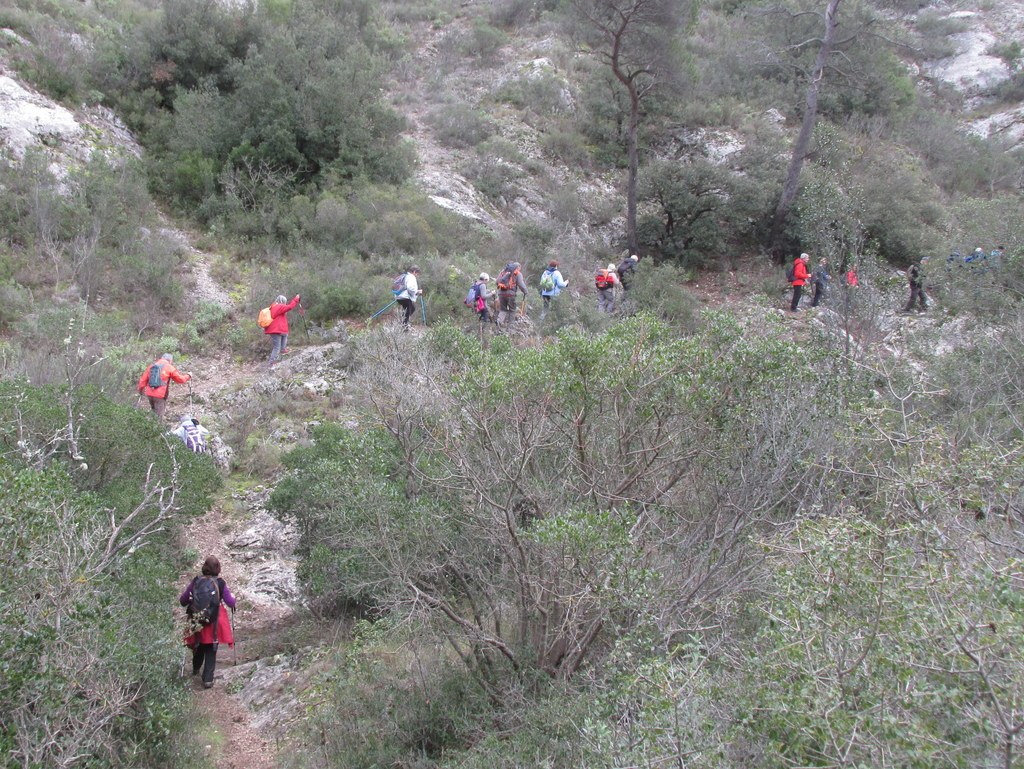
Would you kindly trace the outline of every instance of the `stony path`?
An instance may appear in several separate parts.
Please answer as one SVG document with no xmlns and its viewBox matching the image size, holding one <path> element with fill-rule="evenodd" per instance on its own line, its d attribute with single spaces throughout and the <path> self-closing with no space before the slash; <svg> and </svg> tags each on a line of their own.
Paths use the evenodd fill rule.
<svg viewBox="0 0 1024 769">
<path fill-rule="evenodd" d="M 214 687 L 204 691 L 197 678 L 190 681 L 197 709 L 209 726 L 200 736 L 200 748 L 211 766 L 221 769 L 272 769 L 278 765 L 279 735 L 267 726 L 268 719 L 274 719 L 279 711 L 272 703 L 258 713 L 246 703 L 266 699 L 264 690 L 249 685 L 254 677 L 268 678 L 280 663 L 274 655 L 278 639 L 293 620 L 299 595 L 291 553 L 294 535 L 266 512 L 265 503 L 271 489 L 259 487 L 241 492 L 225 493 L 208 512 L 192 520 L 182 531 L 182 545 L 198 554 L 192 569 L 180 577 L 181 587 L 196 574 L 204 557 L 215 554 L 222 563 L 222 575 L 239 603 L 233 618 L 236 646 L 219 648 Z M 231 408 L 232 396 L 253 386 L 268 375 L 265 366 L 257 362 L 239 364 L 226 355 L 190 357 L 188 367 L 194 375 L 191 393 L 183 386 L 173 394 L 173 413 L 189 411 L 214 428 Z M 229 294 L 210 274 L 211 256 L 192 248 L 188 234 L 170 227 L 163 231 L 179 242 L 186 256 L 185 269 L 192 284 L 191 295 L 200 301 L 214 303 L 231 312 L 232 304 Z"/>
</svg>

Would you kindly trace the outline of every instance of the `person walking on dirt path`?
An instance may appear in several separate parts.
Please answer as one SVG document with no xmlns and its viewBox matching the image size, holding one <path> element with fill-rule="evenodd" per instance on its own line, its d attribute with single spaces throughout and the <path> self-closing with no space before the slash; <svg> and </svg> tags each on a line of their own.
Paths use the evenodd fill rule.
<svg viewBox="0 0 1024 769">
<path fill-rule="evenodd" d="M 558 268 L 560 264 L 555 260 L 551 260 L 541 276 L 540 281 L 541 296 L 543 303 L 540 316 L 542 320 L 550 308 L 551 299 L 559 295 L 560 292 L 567 287 L 568 283 L 563 277 Z"/>
<path fill-rule="evenodd" d="M 804 286 L 809 281 L 810 277 L 807 267 L 809 256 L 807 253 L 803 253 L 794 260 L 792 272 L 791 284 L 793 288 L 793 294 L 790 308 L 791 312 L 799 312 L 799 305 Z"/>
<path fill-rule="evenodd" d="M 598 311 L 611 314 L 614 309 L 614 299 L 615 289 L 619 282 L 615 264 L 610 264 L 605 268 L 598 269 L 595 275 L 595 287 L 597 291 L 598 299 Z"/>
<path fill-rule="evenodd" d="M 630 290 L 639 257 L 635 253 L 621 262 L 617 268 L 617 273 L 620 285 L 625 293 Z"/>
<path fill-rule="evenodd" d="M 508 262 L 497 277 L 497 290 L 499 309 L 497 320 L 497 326 L 500 330 L 507 325 L 506 321 L 509 316 L 515 317 L 517 310 L 517 294 L 521 291 L 523 295 L 524 307 L 528 292 L 528 288 L 519 262 Z"/>
<path fill-rule="evenodd" d="M 481 324 L 481 333 L 486 324 L 490 323 L 492 319 L 490 312 L 490 304 L 497 296 L 496 292 L 489 290 L 488 285 L 491 279 L 488 273 L 482 272 L 474 283 L 473 288 L 476 299 L 476 303 L 474 308 Z"/>
<path fill-rule="evenodd" d="M 284 295 L 278 295 L 270 306 L 271 322 L 265 329 L 264 333 L 272 336 L 272 345 L 268 363 L 272 367 L 277 364 L 281 356 L 290 352 L 287 346 L 289 330 L 287 314 L 300 303 L 301 298 L 298 294 L 289 303 Z"/>
<path fill-rule="evenodd" d="M 827 259 L 823 257 L 819 262 L 812 273 L 811 278 L 814 287 L 814 291 L 811 306 L 816 307 L 827 298 L 828 286 L 831 276 L 828 270 L 828 264 Z"/>
<path fill-rule="evenodd" d="M 192 374 L 181 374 L 173 364 L 173 357 L 170 353 L 166 353 L 144 370 L 137 383 L 137 389 L 141 396 L 147 397 L 152 411 L 159 420 L 163 419 L 166 410 L 171 381 L 182 384 L 191 380 Z"/>
<path fill-rule="evenodd" d="M 216 664 L 216 657 L 219 644 L 234 645 L 232 625 L 225 606 L 234 611 L 237 603 L 224 579 L 220 578 L 221 565 L 218 559 L 211 555 L 206 558 L 202 566 L 200 575 L 193 578 L 179 597 L 179 604 L 187 608 L 188 622 L 185 638 L 185 645 L 192 649 L 192 676 L 202 674 L 202 688 L 212 689 Z"/>
<path fill-rule="evenodd" d="M 415 309 L 416 298 L 424 292 L 419 288 L 418 279 L 421 271 L 418 266 L 412 265 L 405 274 L 401 290 L 396 295 L 396 300 L 403 309 L 402 326 L 404 331 L 409 331 L 410 325 L 410 319 Z"/>
<path fill-rule="evenodd" d="M 924 290 L 925 276 L 925 268 L 929 257 L 923 257 L 919 260 L 911 264 L 907 271 L 908 286 L 910 291 L 908 300 L 902 311 L 906 313 L 913 311 L 916 302 L 919 307 L 918 312 L 924 312 L 928 307 L 928 298 Z"/>
<path fill-rule="evenodd" d="M 178 426 L 170 432 L 181 440 L 189 450 L 195 453 L 205 453 L 207 449 L 207 438 L 211 433 L 206 427 L 201 425 L 198 419 L 187 414 L 182 417 Z"/>
</svg>

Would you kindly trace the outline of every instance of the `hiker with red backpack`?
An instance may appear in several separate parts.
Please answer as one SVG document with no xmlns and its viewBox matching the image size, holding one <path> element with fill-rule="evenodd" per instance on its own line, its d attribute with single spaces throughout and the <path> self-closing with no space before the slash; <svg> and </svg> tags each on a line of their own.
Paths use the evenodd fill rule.
<svg viewBox="0 0 1024 769">
<path fill-rule="evenodd" d="M 523 295 L 525 312 L 525 302 L 528 291 L 527 285 L 521 270 L 521 264 L 517 262 L 510 262 L 502 269 L 497 278 L 497 292 L 499 304 L 499 311 L 497 321 L 497 325 L 499 329 L 503 327 L 509 314 L 515 314 L 517 309 L 517 294 L 520 290 Z"/>
<path fill-rule="evenodd" d="M 179 603 L 186 608 L 188 620 L 185 637 L 185 645 L 192 649 L 192 676 L 202 674 L 202 688 L 212 688 L 216 663 L 218 644 L 223 643 L 234 646 L 232 623 L 224 606 L 234 610 L 236 606 L 236 601 L 224 579 L 220 578 L 221 565 L 218 559 L 211 555 L 205 559 L 199 576 L 193 578 L 179 597 Z"/>
<path fill-rule="evenodd" d="M 289 327 L 287 313 L 300 304 L 301 298 L 298 294 L 289 303 L 284 295 L 278 295 L 269 308 L 270 322 L 264 329 L 264 334 L 272 335 L 272 346 L 268 363 L 271 368 L 279 361 L 280 356 L 289 352 L 287 346 Z"/>
<path fill-rule="evenodd" d="M 615 289 L 620 283 L 615 264 L 610 264 L 605 268 L 598 269 L 595 275 L 595 286 L 598 296 L 598 311 L 611 314 L 614 309 L 614 299 Z"/>
<path fill-rule="evenodd" d="M 191 380 L 192 374 L 181 374 L 173 364 L 173 356 L 166 352 L 157 360 L 148 366 L 138 380 L 137 389 L 140 395 L 148 398 L 152 411 L 159 420 L 163 419 L 167 404 L 171 381 L 182 384 Z"/>
</svg>

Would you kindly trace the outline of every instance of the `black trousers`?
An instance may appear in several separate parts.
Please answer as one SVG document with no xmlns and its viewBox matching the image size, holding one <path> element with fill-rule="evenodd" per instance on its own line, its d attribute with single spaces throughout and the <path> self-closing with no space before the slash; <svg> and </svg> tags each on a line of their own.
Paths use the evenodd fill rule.
<svg viewBox="0 0 1024 769">
<path fill-rule="evenodd" d="M 214 643 L 212 644 L 198 644 L 193 651 L 192 663 L 193 675 L 198 674 L 202 668 L 202 681 L 205 683 L 213 683 L 216 661 L 216 657 L 218 644 Z"/>
<path fill-rule="evenodd" d="M 921 310 L 927 309 L 927 296 L 922 287 L 911 285 L 910 288 L 910 295 L 907 303 L 904 309 L 905 313 L 911 311 L 914 307 L 916 301 L 918 302 Z"/>
<path fill-rule="evenodd" d="M 793 285 L 793 295 L 791 305 L 791 311 L 797 311 L 803 290 L 803 285 Z"/>
<path fill-rule="evenodd" d="M 404 315 L 402 322 L 404 326 L 409 327 L 410 319 L 414 311 L 415 304 L 411 299 L 401 298 L 397 300 L 404 310 Z"/>
</svg>

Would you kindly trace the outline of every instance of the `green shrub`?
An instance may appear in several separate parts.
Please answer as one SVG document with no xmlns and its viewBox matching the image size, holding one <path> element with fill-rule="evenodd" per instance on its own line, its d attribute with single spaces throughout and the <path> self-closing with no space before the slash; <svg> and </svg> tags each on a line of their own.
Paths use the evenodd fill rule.
<svg viewBox="0 0 1024 769">
<path fill-rule="evenodd" d="M 492 121 L 481 111 L 462 103 L 453 103 L 434 109 L 429 116 L 429 120 L 439 141 L 446 146 L 460 148 L 474 147 L 494 135 L 495 129 Z"/>
<path fill-rule="evenodd" d="M 458 47 L 459 51 L 464 57 L 486 61 L 493 60 L 498 52 L 508 41 L 507 34 L 480 19 L 474 19 L 471 30 L 459 39 Z"/>
</svg>

